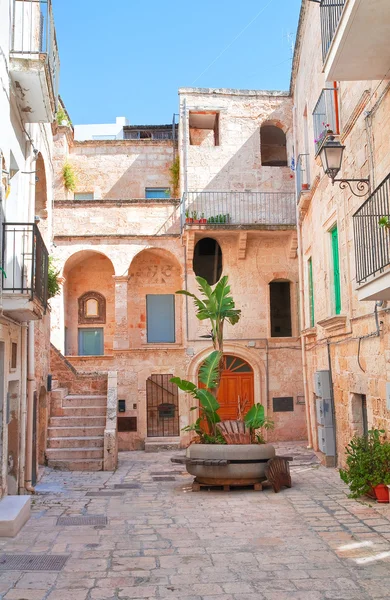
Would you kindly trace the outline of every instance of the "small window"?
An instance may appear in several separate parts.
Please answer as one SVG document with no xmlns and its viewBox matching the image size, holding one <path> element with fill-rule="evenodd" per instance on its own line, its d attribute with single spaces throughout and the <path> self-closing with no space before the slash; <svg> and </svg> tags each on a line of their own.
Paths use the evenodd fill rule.
<svg viewBox="0 0 390 600">
<path fill-rule="evenodd" d="M 212 238 L 203 238 L 197 242 L 194 250 L 193 269 L 196 276 L 203 277 L 210 285 L 214 285 L 220 279 L 222 272 L 222 251 L 217 241 Z"/>
<path fill-rule="evenodd" d="M 196 112 L 190 111 L 189 116 L 189 131 L 190 145 L 211 147 L 220 145 L 219 134 L 219 112 L 211 111 L 202 111 Z"/>
<path fill-rule="evenodd" d="M 281 128 L 271 125 L 266 125 L 261 126 L 260 132 L 261 154 L 261 164 L 264 166 L 279 167 L 287 165 L 286 135 Z"/>
<path fill-rule="evenodd" d="M 93 291 L 89 291 L 82 295 L 78 300 L 79 309 L 78 318 L 79 324 L 102 324 L 106 322 L 106 300 L 100 293 Z"/>
<path fill-rule="evenodd" d="M 74 196 L 74 200 L 93 200 L 94 198 L 94 193 L 92 192 L 90 193 L 75 193 Z"/>
<path fill-rule="evenodd" d="M 149 294 L 146 297 L 147 319 L 147 343 L 175 343 L 175 299 L 173 294 L 157 294 L 153 295 Z"/>
<path fill-rule="evenodd" d="M 168 188 L 146 188 L 145 191 L 145 198 L 159 199 L 160 198 L 170 198 L 170 189 Z"/>
<path fill-rule="evenodd" d="M 12 371 L 16 370 L 17 368 L 17 344 L 16 342 L 12 342 L 11 345 L 11 362 L 10 367 Z"/>
<path fill-rule="evenodd" d="M 270 283 L 270 296 L 271 330 L 271 337 L 292 337 L 291 309 L 290 288 L 290 282 L 280 281 L 275 281 Z"/>
<path fill-rule="evenodd" d="M 78 332 L 79 350 L 79 356 L 98 356 L 104 354 L 103 333 L 103 328 L 79 328 Z"/>
</svg>

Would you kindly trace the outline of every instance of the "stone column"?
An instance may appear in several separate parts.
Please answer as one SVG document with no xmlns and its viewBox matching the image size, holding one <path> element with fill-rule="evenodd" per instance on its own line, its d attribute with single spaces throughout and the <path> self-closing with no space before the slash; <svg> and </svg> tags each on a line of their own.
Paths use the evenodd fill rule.
<svg viewBox="0 0 390 600">
<path fill-rule="evenodd" d="M 128 293 L 128 275 L 124 276 L 113 276 L 115 284 L 115 327 L 113 348 L 116 350 L 129 349 L 128 313 L 127 299 Z"/>
</svg>

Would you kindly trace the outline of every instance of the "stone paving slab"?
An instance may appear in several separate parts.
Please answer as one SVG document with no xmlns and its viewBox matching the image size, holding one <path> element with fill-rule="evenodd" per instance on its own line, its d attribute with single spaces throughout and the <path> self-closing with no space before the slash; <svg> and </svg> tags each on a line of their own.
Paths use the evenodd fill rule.
<svg viewBox="0 0 390 600">
<path fill-rule="evenodd" d="M 295 457 L 291 467 L 293 487 L 276 494 L 270 489 L 259 492 L 247 490 L 191 492 L 191 476 L 182 473 L 170 462 L 171 452 L 147 454 L 141 452 L 121 453 L 119 467 L 115 473 L 76 473 L 58 472 L 47 469 L 32 501 L 32 517 L 15 539 L 0 538 L 0 553 L 70 554 L 67 563 L 59 573 L 0 572 L 0 600 L 365 600 L 390 597 L 390 506 L 350 500 L 336 470 L 322 468 L 315 454 L 302 443 L 278 444 L 278 453 Z M 57 525 L 58 517 L 106 515 L 107 525 L 85 525 L 74 527 Z M 137 484 L 124 489 L 121 496 L 90 496 L 89 492 L 108 491 L 125 484 Z M 156 473 L 172 476 L 175 480 L 154 480 Z"/>
</svg>

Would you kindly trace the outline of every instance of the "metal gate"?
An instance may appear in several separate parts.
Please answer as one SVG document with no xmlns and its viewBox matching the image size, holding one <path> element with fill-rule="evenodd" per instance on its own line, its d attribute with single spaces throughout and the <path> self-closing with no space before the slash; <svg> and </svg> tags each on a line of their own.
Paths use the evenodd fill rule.
<svg viewBox="0 0 390 600">
<path fill-rule="evenodd" d="M 170 374 L 154 374 L 149 377 L 146 382 L 147 402 L 147 437 L 162 437 L 179 436 L 180 432 L 179 427 L 179 417 L 178 390 L 177 386 L 169 381 L 174 376 Z"/>
</svg>

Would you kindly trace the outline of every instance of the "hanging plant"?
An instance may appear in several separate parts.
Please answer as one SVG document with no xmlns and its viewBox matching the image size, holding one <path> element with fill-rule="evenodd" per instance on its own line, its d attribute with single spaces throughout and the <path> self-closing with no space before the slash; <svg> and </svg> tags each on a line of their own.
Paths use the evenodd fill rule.
<svg viewBox="0 0 390 600">
<path fill-rule="evenodd" d="M 74 168 L 70 163 L 66 162 L 63 167 L 62 174 L 63 174 L 64 184 L 65 188 L 70 191 L 75 191 L 77 182 L 76 174 L 75 173 Z"/>
<path fill-rule="evenodd" d="M 173 197 L 178 197 L 179 195 L 179 190 L 180 168 L 180 162 L 179 155 L 177 155 L 170 168 L 169 168 L 171 175 L 170 182 L 172 187 Z"/>
<path fill-rule="evenodd" d="M 49 255 L 48 276 L 48 299 L 52 298 L 60 293 L 60 285 L 58 281 L 58 278 L 60 274 L 60 270 L 56 268 L 53 257 Z"/>
</svg>

